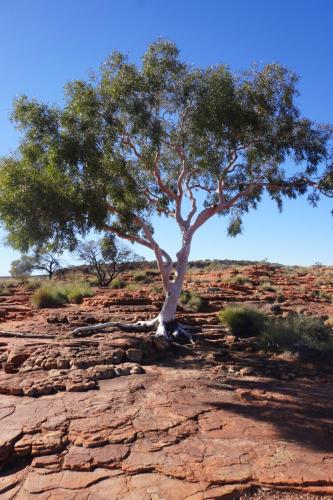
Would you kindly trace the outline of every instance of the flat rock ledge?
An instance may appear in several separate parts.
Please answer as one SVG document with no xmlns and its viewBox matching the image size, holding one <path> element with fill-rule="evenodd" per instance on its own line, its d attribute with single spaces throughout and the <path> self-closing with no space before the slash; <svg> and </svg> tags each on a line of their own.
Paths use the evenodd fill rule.
<svg viewBox="0 0 333 500">
<path fill-rule="evenodd" d="M 151 341 L 119 333 L 111 338 L 105 335 L 84 339 L 30 339 L 1 338 L 0 403 L 0 499 L 56 499 L 61 500 L 140 499 L 191 500 L 247 498 L 320 498 L 324 495 L 333 497 L 333 382 L 328 378 L 322 383 L 306 377 L 295 380 L 281 380 L 253 374 L 250 369 L 239 375 L 219 368 L 216 363 L 209 364 L 209 356 L 202 358 L 200 367 L 194 356 L 186 353 L 177 361 L 167 356 L 164 361 L 151 362 L 154 355 Z"/>
</svg>

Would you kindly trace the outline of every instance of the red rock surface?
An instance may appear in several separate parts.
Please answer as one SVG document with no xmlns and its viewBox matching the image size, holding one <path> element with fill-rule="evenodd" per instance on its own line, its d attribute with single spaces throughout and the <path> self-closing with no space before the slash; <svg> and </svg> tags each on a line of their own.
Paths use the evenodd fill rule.
<svg viewBox="0 0 333 500">
<path fill-rule="evenodd" d="M 0 421 L 0 499 L 137 499 L 196 500 L 226 498 L 260 498 L 264 499 L 333 497 L 333 376 L 330 369 L 297 362 L 292 356 L 268 356 L 254 351 L 253 339 L 237 340 L 216 322 L 216 312 L 229 300 L 265 303 L 266 292 L 259 291 L 255 281 L 264 274 L 276 286 L 284 286 L 288 305 L 281 303 L 282 313 L 302 307 L 307 314 L 315 313 L 324 317 L 331 314 L 331 305 L 320 298 L 307 301 L 291 290 L 291 278 L 275 268 L 247 268 L 246 275 L 253 281 L 243 286 L 220 286 L 217 274 L 197 273 L 189 287 L 198 289 L 208 302 L 206 312 L 197 314 L 180 311 L 180 315 L 204 325 L 195 347 L 175 346 L 163 353 L 157 352 L 149 334 L 124 334 L 114 328 L 83 338 L 71 338 L 69 334 L 74 327 L 103 320 L 132 320 L 154 315 L 161 298 L 148 294 L 146 284 L 137 292 L 101 290 L 81 306 L 73 305 L 55 310 L 38 311 L 30 306 L 29 296 L 22 288 L 10 296 L 12 309 L 20 305 L 26 309 L 6 313 L 0 332 Z M 298 276 L 312 292 L 316 277 Z M 8 307 L 7 298 L 2 307 Z"/>
</svg>

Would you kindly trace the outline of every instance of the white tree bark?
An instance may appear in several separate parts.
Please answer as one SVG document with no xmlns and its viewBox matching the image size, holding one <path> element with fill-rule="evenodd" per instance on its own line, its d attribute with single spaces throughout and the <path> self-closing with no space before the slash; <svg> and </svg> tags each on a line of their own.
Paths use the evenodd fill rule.
<svg viewBox="0 0 333 500">
<path fill-rule="evenodd" d="M 161 311 L 158 317 L 159 323 L 168 323 L 174 321 L 178 303 L 180 295 L 182 290 L 187 268 L 191 245 L 191 238 L 186 235 L 183 241 L 183 245 L 177 256 L 176 273 L 174 281 L 169 283 L 165 290 L 166 294 L 166 298 Z"/>
</svg>

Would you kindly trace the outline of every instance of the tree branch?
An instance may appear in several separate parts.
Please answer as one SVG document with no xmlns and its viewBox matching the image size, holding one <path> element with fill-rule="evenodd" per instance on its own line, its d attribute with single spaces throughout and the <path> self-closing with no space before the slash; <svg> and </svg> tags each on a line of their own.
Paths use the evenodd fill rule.
<svg viewBox="0 0 333 500">
<path fill-rule="evenodd" d="M 142 218 L 138 216 L 134 216 L 134 222 L 142 228 L 145 235 L 150 244 L 152 249 L 155 253 L 155 254 L 160 272 L 161 272 L 163 284 L 166 290 L 169 290 L 170 281 L 169 278 L 171 272 L 172 266 L 172 262 L 171 258 L 168 253 L 164 250 L 162 250 L 154 238 L 147 224 Z M 166 260 L 166 262 L 163 261 L 163 256 Z"/>
</svg>

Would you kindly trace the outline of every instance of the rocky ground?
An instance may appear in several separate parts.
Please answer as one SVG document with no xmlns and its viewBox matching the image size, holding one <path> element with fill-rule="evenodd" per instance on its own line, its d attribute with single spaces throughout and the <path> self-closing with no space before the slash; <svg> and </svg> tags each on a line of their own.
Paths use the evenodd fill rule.
<svg viewBox="0 0 333 500">
<path fill-rule="evenodd" d="M 207 301 L 204 312 L 196 313 L 180 310 L 179 317 L 202 327 L 196 338 L 196 346 L 173 346 L 166 352 L 156 351 L 150 334 L 121 332 L 115 328 L 77 339 L 70 334 L 74 328 L 102 321 L 132 321 L 154 316 L 163 301 L 158 289 L 141 283 L 138 290 L 97 289 L 95 296 L 84 300 L 83 304 L 39 311 L 30 304 L 31 293 L 23 286 L 14 287 L 0 297 L 0 420 L 0 499 L 161 499 L 170 500 L 185 499 L 253 498 L 264 499 L 333 497 L 333 375 L 330 368 L 300 362 L 291 355 L 268 355 L 254 350 L 254 339 L 238 340 L 217 322 L 217 312 L 228 302 L 254 303 L 274 314 L 286 315 L 292 311 L 318 315 L 325 319 L 333 314 L 333 307 L 327 298 L 333 291 L 330 275 L 325 269 L 289 273 L 282 268 L 265 265 L 209 273 L 203 270 L 190 274 L 186 287 L 197 292 Z M 227 284 L 228 279 L 240 273 L 249 280 L 244 284 Z M 269 281 L 274 290 L 267 291 L 260 285 Z"/>
</svg>

